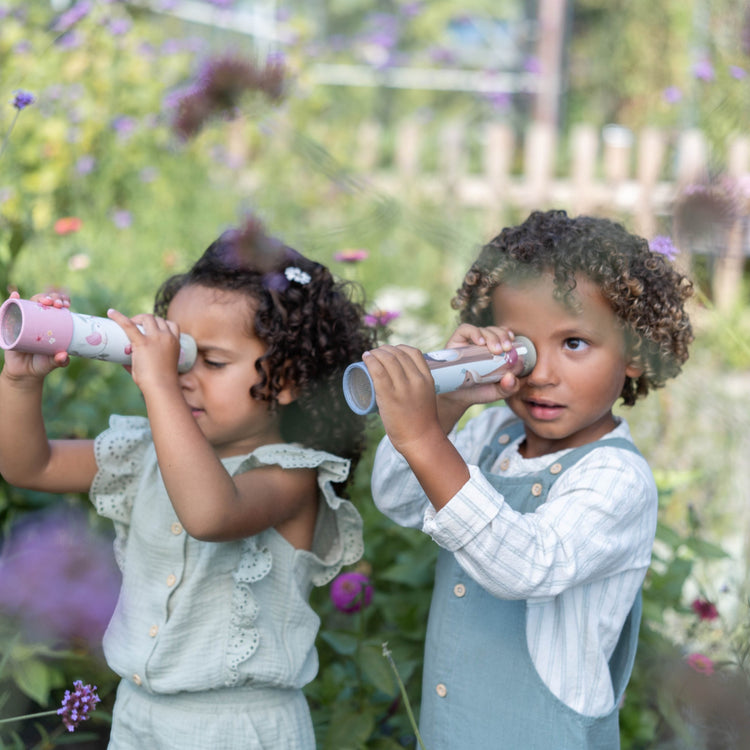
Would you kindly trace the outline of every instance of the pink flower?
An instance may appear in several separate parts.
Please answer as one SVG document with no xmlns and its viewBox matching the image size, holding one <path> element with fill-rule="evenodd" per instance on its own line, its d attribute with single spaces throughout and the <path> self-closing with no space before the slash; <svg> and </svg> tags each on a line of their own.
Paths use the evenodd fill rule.
<svg viewBox="0 0 750 750">
<path fill-rule="evenodd" d="M 373 594 L 373 587 L 367 575 L 357 572 L 348 572 L 340 575 L 332 582 L 330 594 L 334 606 L 342 612 L 353 613 L 370 604 Z"/>
<path fill-rule="evenodd" d="M 77 217 L 64 217 L 57 220 L 54 225 L 54 232 L 60 235 L 65 235 L 77 232 L 81 229 L 83 223 L 81 219 Z"/>
<path fill-rule="evenodd" d="M 371 327 L 385 327 L 393 320 L 399 317 L 400 313 L 395 311 L 377 310 L 365 315 L 364 318 L 365 324 Z"/>
<path fill-rule="evenodd" d="M 712 660 L 708 657 L 699 653 L 692 653 L 687 658 L 687 662 L 690 667 L 697 672 L 707 675 L 713 674 L 714 670 L 714 665 Z"/>
<path fill-rule="evenodd" d="M 692 610 L 699 616 L 700 620 L 715 620 L 718 616 L 718 611 L 715 605 L 707 600 L 695 599 L 691 605 Z"/>
<path fill-rule="evenodd" d="M 367 250 L 363 249 L 346 249 L 334 254 L 334 260 L 339 262 L 350 263 L 355 263 L 360 262 L 368 258 L 369 254 Z"/>
</svg>

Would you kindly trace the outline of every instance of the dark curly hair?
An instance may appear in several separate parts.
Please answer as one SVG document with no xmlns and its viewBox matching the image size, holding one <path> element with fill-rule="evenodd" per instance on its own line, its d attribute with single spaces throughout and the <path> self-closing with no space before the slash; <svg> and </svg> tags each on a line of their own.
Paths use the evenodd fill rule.
<svg viewBox="0 0 750 750">
<path fill-rule="evenodd" d="M 260 379 L 250 390 L 251 397 L 268 403 L 269 409 L 279 413 L 281 435 L 286 442 L 294 442 L 350 459 L 352 463 L 351 475 L 365 448 L 365 420 L 348 408 L 343 394 L 342 377 L 346 367 L 376 345 L 374 330 L 365 326 L 363 304 L 354 298 L 361 293 L 359 287 L 348 282 L 336 281 L 328 269 L 264 234 L 258 224 L 250 224 L 239 230 L 229 230 L 213 242 L 187 273 L 176 275 L 164 282 L 157 293 L 154 308 L 156 314 L 165 317 L 170 303 L 179 290 L 192 285 L 243 293 L 250 299 L 253 314 L 246 320 L 247 330 L 267 345 L 266 352 L 254 363 Z M 290 383 L 294 384 L 296 399 L 288 405 L 278 404 L 279 393 Z"/>
<path fill-rule="evenodd" d="M 663 254 L 651 251 L 646 240 L 628 232 L 619 224 L 607 219 L 583 216 L 569 217 L 565 211 L 554 210 L 546 212 L 535 211 L 519 226 L 507 228 L 483 247 L 451 303 L 460 313 L 460 321 L 479 326 L 493 325 L 491 295 L 498 284 L 531 278 L 545 272 L 553 273 L 557 298 L 566 305 L 575 306 L 576 274 L 582 274 L 596 284 L 623 326 L 630 356 L 645 371 L 638 379 L 627 377 L 621 395 L 624 405 L 632 405 L 652 388 L 662 387 L 666 380 L 677 375 L 686 359 L 693 334 L 684 303 L 693 293 L 692 283 L 675 269 Z"/>
</svg>

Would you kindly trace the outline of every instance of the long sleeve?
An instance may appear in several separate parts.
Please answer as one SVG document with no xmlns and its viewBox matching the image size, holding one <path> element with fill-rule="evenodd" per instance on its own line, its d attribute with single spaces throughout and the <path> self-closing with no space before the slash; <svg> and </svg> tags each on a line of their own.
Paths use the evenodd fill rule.
<svg viewBox="0 0 750 750">
<path fill-rule="evenodd" d="M 454 553 L 458 562 L 477 583 L 494 595 L 513 599 L 550 598 L 571 587 L 623 572 L 636 571 L 640 582 L 649 562 L 656 521 L 657 501 L 655 484 L 645 460 L 629 452 L 609 447 L 597 448 L 567 472 L 554 485 L 545 503 L 534 513 L 522 514 L 513 511 L 476 465 L 480 447 L 508 415 L 505 409 L 486 410 L 452 439 L 469 465 L 470 479 L 439 513 L 434 511 L 406 463 L 385 438 L 378 449 L 373 474 L 373 495 L 378 508 L 400 525 L 420 528 L 442 547 Z M 507 461 L 506 475 L 517 476 L 535 472 L 554 461 L 555 455 L 523 460 L 513 444 L 502 455 Z M 628 427 L 623 421 L 612 434 L 629 438 Z"/>
</svg>

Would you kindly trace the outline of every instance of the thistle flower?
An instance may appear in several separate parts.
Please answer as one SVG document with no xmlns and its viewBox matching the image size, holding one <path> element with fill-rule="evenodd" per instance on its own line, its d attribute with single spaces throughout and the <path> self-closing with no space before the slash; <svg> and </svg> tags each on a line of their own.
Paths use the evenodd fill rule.
<svg viewBox="0 0 750 750">
<path fill-rule="evenodd" d="M 89 719 L 89 713 L 96 709 L 96 704 L 100 702 L 96 686 L 84 685 L 81 680 L 75 680 L 74 685 L 74 691 L 66 690 L 62 702 L 62 706 L 57 711 L 69 732 L 73 732 L 80 723 Z"/>
<path fill-rule="evenodd" d="M 270 57 L 262 67 L 252 61 L 231 55 L 209 59 L 198 73 L 195 83 L 177 100 L 177 111 L 173 123 L 173 129 L 183 140 L 195 136 L 212 116 L 234 116 L 244 95 L 255 92 L 263 95 L 272 102 L 278 101 L 283 94 L 284 66 L 278 57 Z"/>
<path fill-rule="evenodd" d="M 335 607 L 340 611 L 346 613 L 353 613 L 369 605 L 373 595 L 373 587 L 368 576 L 359 572 L 347 572 L 339 575 L 331 584 L 330 597 Z"/>
</svg>

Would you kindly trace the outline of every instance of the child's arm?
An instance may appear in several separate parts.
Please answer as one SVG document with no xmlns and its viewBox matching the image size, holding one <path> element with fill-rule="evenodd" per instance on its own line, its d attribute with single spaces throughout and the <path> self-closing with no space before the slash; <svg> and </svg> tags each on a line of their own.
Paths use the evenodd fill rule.
<svg viewBox="0 0 750 750">
<path fill-rule="evenodd" d="M 0 474 L 10 483 L 16 486 L 46 492 L 87 492 L 97 471 L 92 440 L 48 440 L 42 414 L 42 398 L 44 379 L 51 371 L 68 364 L 68 355 L 64 352 L 52 356 L 6 351 L 4 367 L 0 375 Z M 67 298 L 57 295 L 34 297 L 43 304 L 68 305 Z"/>
<path fill-rule="evenodd" d="M 507 373 L 499 383 L 482 384 L 436 397 L 433 378 L 420 351 L 408 346 L 384 346 L 365 354 L 364 360 L 374 384 L 378 408 L 387 434 L 396 450 L 404 457 L 435 509 L 440 510 L 470 478 L 468 466 L 447 436 L 468 407 L 476 403 L 488 403 L 508 396 L 516 389 L 517 381 L 513 373 Z M 470 344 L 487 345 L 491 351 L 500 352 L 510 349 L 512 338 L 505 329 L 495 328 L 482 329 L 464 324 L 459 327 L 448 342 L 448 347 Z"/>
<path fill-rule="evenodd" d="M 123 327 L 133 345 L 132 374 L 144 397 L 160 470 L 172 504 L 183 526 L 191 536 L 207 541 L 225 541 L 249 536 L 274 526 L 296 546 L 309 546 L 317 507 L 316 472 L 307 469 L 289 470 L 274 466 L 259 468 L 232 477 L 223 466 L 214 448 L 203 435 L 183 395 L 177 370 L 179 350 L 179 330 L 175 323 L 153 316 L 141 315 L 130 320 L 114 310 L 108 315 Z M 137 329 L 136 322 L 144 328 L 143 333 Z"/>
</svg>

